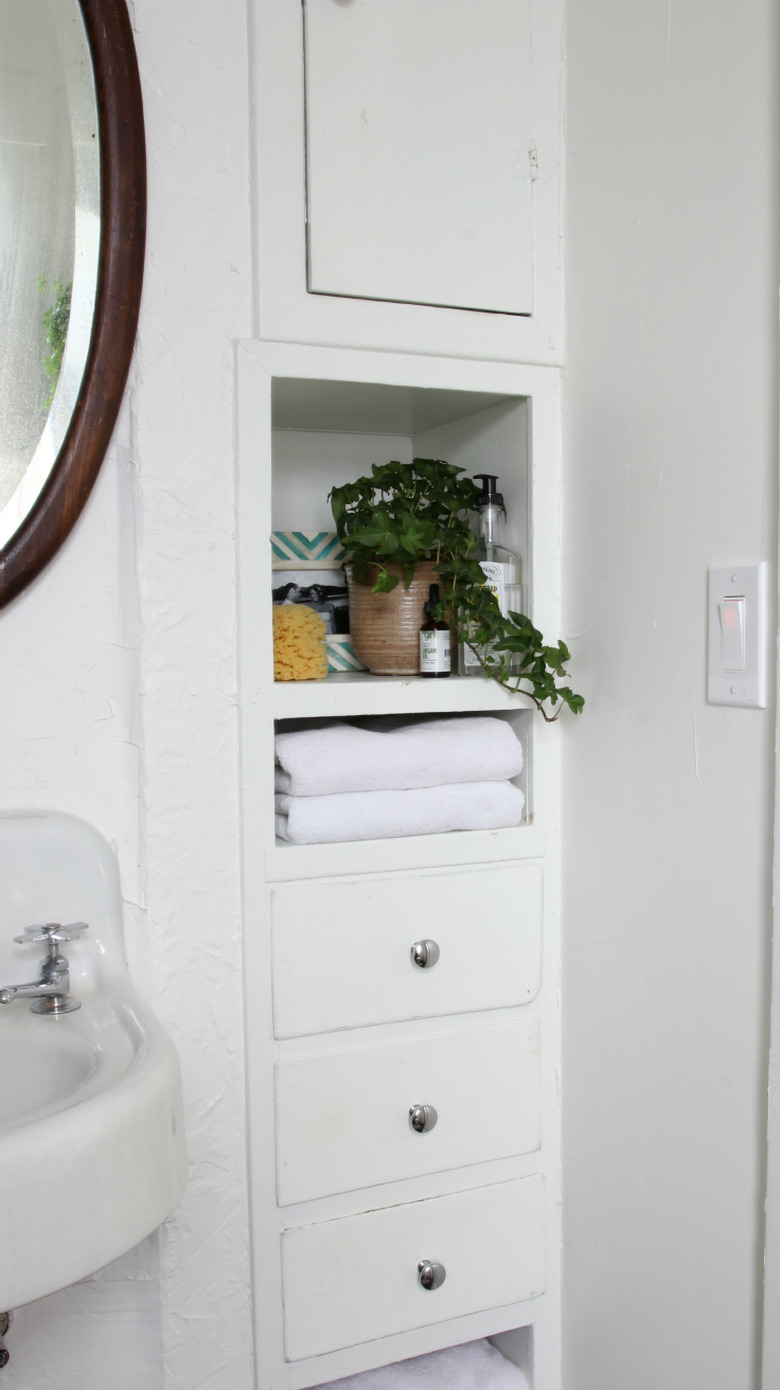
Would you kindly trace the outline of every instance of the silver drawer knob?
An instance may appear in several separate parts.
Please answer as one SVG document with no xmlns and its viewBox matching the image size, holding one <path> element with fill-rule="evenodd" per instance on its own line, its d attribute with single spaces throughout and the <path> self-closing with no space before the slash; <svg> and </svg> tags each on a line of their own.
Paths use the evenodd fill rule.
<svg viewBox="0 0 780 1390">
<path fill-rule="evenodd" d="M 411 1127 L 417 1133 L 430 1132 L 436 1125 L 438 1121 L 438 1114 L 434 1106 L 417 1104 L 410 1107 L 409 1112 L 409 1119 Z"/>
<path fill-rule="evenodd" d="M 437 1289 L 444 1283 L 446 1276 L 446 1270 L 442 1264 L 424 1259 L 418 1262 L 418 1279 L 422 1288 L 429 1291 Z"/>
<path fill-rule="evenodd" d="M 438 944 L 430 939 L 415 941 L 411 947 L 411 956 L 413 963 L 422 969 L 432 967 L 439 960 L 440 952 Z"/>
</svg>

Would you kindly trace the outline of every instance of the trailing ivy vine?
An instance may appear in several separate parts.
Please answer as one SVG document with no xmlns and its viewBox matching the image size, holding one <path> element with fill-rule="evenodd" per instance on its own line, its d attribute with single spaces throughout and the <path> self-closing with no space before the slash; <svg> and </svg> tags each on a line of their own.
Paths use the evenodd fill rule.
<svg viewBox="0 0 780 1390">
<path fill-rule="evenodd" d="M 528 696 L 549 723 L 557 719 L 563 705 L 576 714 L 582 710 L 585 700 L 564 683 L 570 653 L 562 641 L 549 645 L 527 616 L 515 612 L 503 615 L 474 554 L 477 545 L 468 514 L 475 510 L 479 487 L 458 467 L 437 459 L 414 458 L 410 465 L 395 461 L 372 467 L 371 474 L 332 489 L 329 498 L 338 534 L 353 563 L 355 579 L 378 593 L 390 592 L 400 581 L 387 566 L 402 566 L 405 587 L 410 585 L 417 563 L 426 559 L 437 564 L 441 599 L 434 616 L 445 621 L 474 654 L 485 674 L 511 692 Z"/>
</svg>

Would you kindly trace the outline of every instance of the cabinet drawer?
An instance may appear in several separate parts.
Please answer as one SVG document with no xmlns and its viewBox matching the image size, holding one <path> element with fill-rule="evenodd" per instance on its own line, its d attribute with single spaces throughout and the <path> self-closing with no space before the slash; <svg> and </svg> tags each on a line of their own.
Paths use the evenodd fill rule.
<svg viewBox="0 0 780 1390">
<path fill-rule="evenodd" d="M 286 1360 L 296 1360 L 483 1310 L 508 1305 L 540 1294 L 544 1286 L 544 1181 L 540 1175 L 287 1231 L 282 1234 L 282 1254 Z M 445 1282 L 434 1290 L 422 1289 L 417 1264 L 422 1260 L 436 1261 L 446 1268 Z"/>
<path fill-rule="evenodd" d="M 456 873 L 446 871 L 344 883 L 297 883 L 281 885 L 272 891 L 274 1026 L 276 1036 L 282 1038 L 413 1018 L 526 1004 L 539 991 L 541 975 L 542 875 L 538 865 L 511 866 Z M 410 948 L 414 940 L 435 939 L 441 951 L 436 965 L 422 969 L 412 961 Z"/>
<path fill-rule="evenodd" d="M 533 1151 L 540 1143 L 539 1024 L 535 1018 L 499 1024 L 462 1029 L 437 1036 L 391 1043 L 281 1063 L 276 1067 L 277 1196 L 281 1205 Z M 412 1106 L 433 1106 L 438 1115 L 434 1127 L 418 1133 L 412 1126 L 409 1113 Z"/>
</svg>

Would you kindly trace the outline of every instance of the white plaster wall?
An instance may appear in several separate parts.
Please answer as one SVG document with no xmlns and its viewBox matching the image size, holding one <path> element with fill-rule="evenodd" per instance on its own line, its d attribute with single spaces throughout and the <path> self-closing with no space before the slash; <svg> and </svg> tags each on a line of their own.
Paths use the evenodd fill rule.
<svg viewBox="0 0 780 1390">
<path fill-rule="evenodd" d="M 149 179 L 149 214 L 144 298 L 137 352 L 136 430 L 142 505 L 139 533 L 139 580 L 141 629 L 141 722 L 144 747 L 142 873 L 155 1006 L 175 1039 L 182 1061 L 191 1175 L 189 1189 L 161 1244 L 163 1365 L 165 1390 L 203 1390 L 210 1386 L 249 1390 L 252 1366 L 246 1177 L 238 824 L 233 397 L 233 340 L 250 332 L 247 20 L 245 0 L 187 0 L 186 6 L 135 0 L 136 39 L 144 93 Z"/>
<path fill-rule="evenodd" d="M 578 687 L 589 697 L 584 717 L 566 728 L 564 795 L 564 1383 L 568 1390 L 741 1390 L 756 1386 L 760 1312 L 774 713 L 712 707 L 705 702 L 705 596 L 708 565 L 775 557 L 777 505 L 777 7 L 769 0 L 568 0 L 566 149 L 565 620 Z"/>
<path fill-rule="evenodd" d="M 3 1390 L 37 1390 L 56 1381 L 60 1390 L 177 1390 L 250 1390 L 252 1357 L 248 1268 L 237 817 L 232 341 L 250 334 L 247 33 L 246 0 L 136 0 L 131 4 L 144 94 L 149 179 L 147 257 L 139 336 L 128 393 L 109 456 L 84 514 L 63 550 L 39 580 L 0 616 L 0 757 L 3 808 L 54 808 L 73 812 L 94 825 L 117 848 L 126 903 L 126 934 L 131 973 L 174 1037 L 182 1060 L 191 1180 L 182 1205 L 162 1231 L 91 1281 L 18 1311 L 8 1340 L 13 1359 L 3 1374 Z"/>
</svg>

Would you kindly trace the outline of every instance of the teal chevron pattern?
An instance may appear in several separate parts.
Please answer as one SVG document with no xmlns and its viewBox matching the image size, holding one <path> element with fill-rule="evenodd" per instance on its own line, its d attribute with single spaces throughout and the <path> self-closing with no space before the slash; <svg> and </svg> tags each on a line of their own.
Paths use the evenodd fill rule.
<svg viewBox="0 0 780 1390">
<path fill-rule="evenodd" d="M 355 671 L 361 671 L 366 669 L 355 654 L 350 637 L 345 635 L 328 636 L 326 638 L 328 670 L 336 672 Z"/>
<path fill-rule="evenodd" d="M 294 531 L 273 531 L 271 537 L 273 563 L 276 568 L 285 566 L 291 568 L 340 568 L 345 556 L 345 552 L 335 532 L 306 533 Z"/>
</svg>

